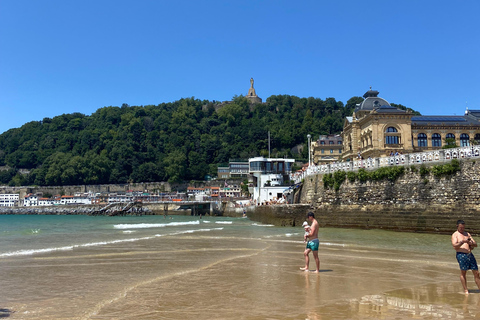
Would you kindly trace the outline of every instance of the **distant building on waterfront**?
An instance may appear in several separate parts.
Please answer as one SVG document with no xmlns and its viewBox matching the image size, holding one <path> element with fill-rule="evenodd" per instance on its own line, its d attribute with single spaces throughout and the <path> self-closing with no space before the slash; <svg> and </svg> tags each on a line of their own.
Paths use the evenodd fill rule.
<svg viewBox="0 0 480 320">
<path fill-rule="evenodd" d="M 18 206 L 19 200 L 19 194 L 0 194 L 0 207 L 11 207 Z"/>
<path fill-rule="evenodd" d="M 25 195 L 23 202 L 23 206 L 37 206 L 38 204 L 38 199 L 39 199 L 37 195 L 33 194 L 30 193 L 30 194 Z"/>
<path fill-rule="evenodd" d="M 224 186 L 220 187 L 206 186 L 208 187 L 187 187 L 187 195 L 189 199 L 201 200 L 205 200 L 205 198 L 209 198 L 213 200 L 220 198 L 240 198 L 243 196 L 242 191 L 240 185 L 233 185 L 225 184 Z"/>
<path fill-rule="evenodd" d="M 252 195 L 252 200 L 258 205 L 272 201 L 279 201 L 280 199 L 284 199 L 284 192 L 290 188 L 290 180 L 289 176 L 291 172 L 294 159 L 274 158 L 257 157 L 249 159 L 249 191 Z"/>
<path fill-rule="evenodd" d="M 231 159 L 227 166 L 226 164 L 220 165 L 217 169 L 217 176 L 219 179 L 242 178 L 248 177 L 249 169 L 249 164 L 248 160 L 236 159 Z"/>
<path fill-rule="evenodd" d="M 342 156 L 342 150 L 343 148 L 341 135 L 337 134 L 338 135 L 320 135 L 318 140 L 312 142 L 312 158 L 314 163 L 319 164 L 327 164 L 335 161 L 339 161 Z"/>
<path fill-rule="evenodd" d="M 403 110 L 390 105 L 385 99 L 378 97 L 379 91 L 370 89 L 364 95 L 365 100 L 356 106 L 352 117 L 346 117 L 342 134 L 343 145 L 342 160 L 351 160 L 361 157 L 365 159 L 369 157 L 384 157 L 394 154 L 418 152 L 439 149 L 448 144 L 459 146 L 467 146 L 480 143 L 480 110 L 467 110 L 463 116 L 415 116 L 409 111 Z"/>
</svg>

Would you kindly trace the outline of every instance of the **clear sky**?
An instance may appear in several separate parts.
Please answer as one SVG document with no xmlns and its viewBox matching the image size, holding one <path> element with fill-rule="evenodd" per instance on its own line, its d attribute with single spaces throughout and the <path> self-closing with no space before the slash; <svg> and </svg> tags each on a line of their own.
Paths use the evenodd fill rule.
<svg viewBox="0 0 480 320">
<path fill-rule="evenodd" d="M 79 1 L 57 0 L 0 0 L 0 133 L 28 122 L 67 113 L 79 112 L 89 115 L 99 108 L 107 106 L 160 104 L 188 97 L 212 100 L 229 100 L 235 95 L 246 95 L 253 76 L 257 94 L 265 101 L 270 95 L 287 94 L 303 97 L 333 98 L 345 102 L 353 96 L 361 96 L 372 86 L 386 100 L 413 108 L 424 114 L 463 114 L 467 104 L 470 109 L 480 109 L 480 0 L 443 1 L 434 0 L 371 1 L 367 0 L 323 1 L 244 0 L 240 1 L 83 0 Z"/>
</svg>

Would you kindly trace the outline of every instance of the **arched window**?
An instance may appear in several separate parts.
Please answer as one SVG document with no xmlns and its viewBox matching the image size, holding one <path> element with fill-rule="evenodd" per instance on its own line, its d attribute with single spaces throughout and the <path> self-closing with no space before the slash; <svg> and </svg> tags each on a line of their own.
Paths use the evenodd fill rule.
<svg viewBox="0 0 480 320">
<path fill-rule="evenodd" d="M 477 145 L 480 144 L 480 134 L 476 133 L 478 134 L 475 134 L 474 139 Z"/>
<path fill-rule="evenodd" d="M 432 147 L 441 147 L 442 145 L 441 139 L 441 135 L 437 133 L 433 133 L 435 134 L 432 134 Z"/>
<path fill-rule="evenodd" d="M 386 130 L 385 140 L 385 144 L 399 144 L 400 142 L 400 137 L 397 135 L 394 134 L 399 132 L 398 131 L 395 127 L 388 127 Z"/>
<path fill-rule="evenodd" d="M 448 133 L 446 136 L 445 141 L 446 145 L 448 145 L 452 146 L 456 144 L 455 139 L 455 135 L 451 133 Z"/>
<path fill-rule="evenodd" d="M 461 147 L 469 146 L 470 145 L 469 136 L 469 135 L 464 133 L 460 135 L 460 139 Z"/>
<path fill-rule="evenodd" d="M 418 137 L 418 147 L 427 147 L 427 135 L 423 133 L 419 133 L 421 134 L 418 134 L 417 139 Z"/>
</svg>

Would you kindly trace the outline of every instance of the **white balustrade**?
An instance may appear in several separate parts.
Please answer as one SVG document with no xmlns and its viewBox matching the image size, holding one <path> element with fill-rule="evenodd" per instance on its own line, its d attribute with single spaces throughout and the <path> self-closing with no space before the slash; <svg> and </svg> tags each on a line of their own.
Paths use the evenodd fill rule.
<svg viewBox="0 0 480 320">
<path fill-rule="evenodd" d="M 407 155 L 399 155 L 376 158 L 360 159 L 351 161 L 335 162 L 331 164 L 319 165 L 313 165 L 309 167 L 304 171 L 290 174 L 290 179 L 296 183 L 300 183 L 305 178 L 311 175 L 318 174 L 326 174 L 341 170 L 346 171 L 356 171 L 360 169 L 374 170 L 380 167 L 391 166 L 417 165 L 419 164 L 435 162 L 446 162 L 455 159 L 466 159 L 476 157 L 480 157 L 480 146 L 470 146 L 466 147 L 429 151 L 416 153 L 412 153 Z"/>
</svg>

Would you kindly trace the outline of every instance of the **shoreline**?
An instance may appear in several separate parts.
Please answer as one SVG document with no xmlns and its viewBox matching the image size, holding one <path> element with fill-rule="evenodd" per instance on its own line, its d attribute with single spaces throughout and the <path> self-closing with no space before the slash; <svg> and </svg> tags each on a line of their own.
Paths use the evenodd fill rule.
<svg viewBox="0 0 480 320">
<path fill-rule="evenodd" d="M 480 218 L 472 212 L 463 212 L 457 215 L 452 211 L 436 211 L 431 208 L 427 210 L 422 210 L 418 206 L 409 208 L 394 206 L 377 206 L 373 209 L 368 207 L 350 206 L 331 206 L 323 208 L 314 208 L 307 204 L 288 204 L 284 205 L 256 206 L 249 206 L 241 208 L 232 208 L 226 207 L 223 213 L 224 217 L 242 218 L 244 209 L 250 220 L 261 223 L 274 225 L 280 227 L 293 227 L 300 226 L 305 219 L 306 212 L 313 211 L 321 227 L 330 227 L 344 229 L 376 229 L 390 231 L 435 234 L 451 234 L 455 228 L 455 220 L 464 219 L 468 224 L 470 234 L 477 236 L 480 232 Z M 0 207 L 0 215 L 59 215 L 120 216 L 175 215 L 192 215 L 191 210 L 161 210 L 155 206 L 144 205 L 141 212 L 130 212 L 118 214 L 101 213 L 97 211 L 104 206 L 94 205 L 78 205 L 74 206 L 38 207 Z"/>
</svg>

